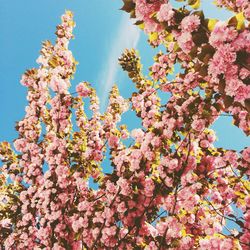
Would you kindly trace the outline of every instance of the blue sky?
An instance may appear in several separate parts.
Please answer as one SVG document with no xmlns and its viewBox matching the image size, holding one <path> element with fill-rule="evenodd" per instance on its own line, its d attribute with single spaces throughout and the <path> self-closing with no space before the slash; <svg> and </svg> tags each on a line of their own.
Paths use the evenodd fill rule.
<svg viewBox="0 0 250 250">
<path fill-rule="evenodd" d="M 125 48 L 136 47 L 140 52 L 145 73 L 152 62 L 152 57 L 157 51 L 152 49 L 146 44 L 147 37 L 132 24 L 127 15 L 119 10 L 122 0 L 45 0 L 41 1 L 27 0 L 23 1 L 17 0 L 0 0 L 0 20 L 1 25 L 0 48 L 0 141 L 12 141 L 16 138 L 17 134 L 14 129 L 15 122 L 22 119 L 26 102 L 26 88 L 19 83 L 22 74 L 27 68 L 37 67 L 35 61 L 38 57 L 41 46 L 41 42 L 48 39 L 54 41 L 55 37 L 54 33 L 56 25 L 60 23 L 60 17 L 66 9 L 72 10 L 74 12 L 77 25 L 74 32 L 75 38 L 71 43 L 71 48 L 77 61 L 79 61 L 74 81 L 72 83 L 72 91 L 74 91 L 75 85 L 80 81 L 85 80 L 90 82 L 97 88 L 97 92 L 101 100 L 102 110 L 104 109 L 109 90 L 114 82 L 117 82 L 123 96 L 128 97 L 132 90 L 132 84 L 125 74 L 117 64 L 117 59 Z M 229 117 L 221 117 L 213 126 L 217 133 L 219 139 L 216 146 L 240 150 L 249 144 L 250 140 L 237 128 L 233 126 Z M 227 19 L 231 14 L 228 12 L 215 10 L 211 1 L 204 1 L 205 7 L 205 11 L 209 17 Z M 129 113 L 124 115 L 124 121 L 127 121 L 129 129 L 139 125 L 133 114 Z"/>
</svg>

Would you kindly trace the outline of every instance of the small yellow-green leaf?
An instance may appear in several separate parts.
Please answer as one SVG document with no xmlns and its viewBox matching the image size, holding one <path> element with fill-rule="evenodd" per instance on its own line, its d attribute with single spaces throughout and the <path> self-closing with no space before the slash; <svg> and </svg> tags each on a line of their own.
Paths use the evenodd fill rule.
<svg viewBox="0 0 250 250">
<path fill-rule="evenodd" d="M 237 27 L 235 27 L 239 30 L 243 28 L 244 28 L 244 23 L 245 19 L 243 13 L 244 12 L 241 12 L 236 15 L 237 22 L 238 20 Z"/>
<path fill-rule="evenodd" d="M 138 27 L 142 30 L 144 30 L 145 26 L 145 24 L 143 23 L 139 24 L 138 23 Z"/>
<path fill-rule="evenodd" d="M 218 21 L 217 19 L 209 19 L 208 24 L 208 30 L 211 31 L 213 30 L 215 26 Z"/>
<path fill-rule="evenodd" d="M 189 0 L 188 3 L 190 6 L 191 7 L 194 9 L 198 9 L 200 6 L 200 0 Z"/>
<path fill-rule="evenodd" d="M 165 38 L 166 41 L 170 42 L 174 41 L 172 40 L 174 39 L 172 34 L 170 32 Z"/>
<path fill-rule="evenodd" d="M 150 42 L 157 40 L 158 38 L 158 33 L 156 32 L 152 32 L 151 34 L 150 32 L 149 39 Z"/>
</svg>

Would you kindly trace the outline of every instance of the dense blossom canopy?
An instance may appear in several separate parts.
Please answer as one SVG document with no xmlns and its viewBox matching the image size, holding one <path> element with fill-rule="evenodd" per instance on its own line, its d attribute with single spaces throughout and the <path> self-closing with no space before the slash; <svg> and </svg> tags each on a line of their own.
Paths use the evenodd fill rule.
<svg viewBox="0 0 250 250">
<path fill-rule="evenodd" d="M 124 0 L 123 10 L 136 20 L 136 24 L 148 34 L 150 44 L 154 47 L 163 46 L 166 51 L 157 53 L 148 78 L 143 74 L 139 55 L 134 49 L 126 50 L 119 59 L 120 64 L 137 88 L 128 100 L 120 96 L 117 85 L 112 88 L 106 113 L 100 114 L 99 100 L 94 89 L 86 82 L 78 83 L 75 93 L 69 93 L 70 81 L 75 71 L 77 63 L 68 47 L 74 25 L 72 12 L 68 11 L 62 16 L 62 22 L 57 28 L 55 45 L 48 41 L 44 41 L 38 61 L 39 67 L 26 71 L 21 80 L 22 85 L 28 87 L 26 115 L 16 126 L 19 136 L 14 142 L 15 151 L 7 141 L 0 144 L 0 156 L 3 164 L 0 170 L 0 249 L 51 249 L 55 250 L 70 249 L 174 249 L 186 250 L 191 249 L 232 249 L 250 250 L 250 147 L 239 152 L 214 147 L 216 136 L 210 126 L 221 116 L 232 116 L 234 125 L 249 135 L 250 131 L 249 113 L 250 81 L 250 33 L 249 29 L 250 9 L 248 0 L 217 0 L 216 5 L 230 9 L 234 16 L 226 22 L 206 18 L 200 9 L 200 0 L 183 1 L 183 7 L 176 9 L 167 0 Z M 121 115 L 131 108 L 141 120 L 141 127 L 129 132 L 121 122 Z M 113 169 L 110 174 L 103 173 L 101 165 L 105 157 L 110 157 Z M 85 114 L 83 98 L 89 98 L 91 117 Z M 90 176 L 100 187 L 94 191 L 89 185 Z M 160 92 L 166 92 L 170 96 L 167 102 L 158 97 Z M 134 139 L 130 145 L 125 140 Z"/>
</svg>

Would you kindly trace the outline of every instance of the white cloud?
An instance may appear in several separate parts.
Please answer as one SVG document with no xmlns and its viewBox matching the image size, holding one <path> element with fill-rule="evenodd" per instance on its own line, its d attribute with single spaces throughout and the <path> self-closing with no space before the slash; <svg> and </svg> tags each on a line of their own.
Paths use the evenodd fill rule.
<svg viewBox="0 0 250 250">
<path fill-rule="evenodd" d="M 102 89 L 102 93 L 100 101 L 101 103 L 101 110 L 104 110 L 104 108 L 108 99 L 108 95 L 110 90 L 112 86 L 115 82 L 117 75 L 119 66 L 118 63 L 118 59 L 126 48 L 136 48 L 140 37 L 140 32 L 139 28 L 134 25 L 128 15 L 124 13 L 121 20 L 116 33 L 113 37 L 113 41 L 110 45 L 109 50 L 109 54 L 107 62 L 104 66 L 99 78 L 99 83 L 101 83 Z"/>
</svg>

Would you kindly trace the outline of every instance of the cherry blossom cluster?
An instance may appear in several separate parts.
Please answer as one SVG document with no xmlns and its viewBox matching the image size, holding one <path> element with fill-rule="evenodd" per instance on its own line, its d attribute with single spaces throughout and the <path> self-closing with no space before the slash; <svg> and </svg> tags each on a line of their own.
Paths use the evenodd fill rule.
<svg viewBox="0 0 250 250">
<path fill-rule="evenodd" d="M 24 119 L 18 122 L 16 128 L 20 136 L 14 141 L 14 150 L 8 142 L 0 143 L 0 158 L 2 162 L 0 173 L 0 246 L 4 249 L 50 249 L 54 250 L 73 249 L 137 249 L 156 250 L 171 249 L 175 250 L 208 249 L 250 249 L 250 147 L 238 152 L 215 147 L 216 135 L 210 127 L 221 115 L 233 115 L 235 125 L 249 134 L 248 90 L 249 70 L 248 66 L 249 46 L 248 42 L 249 30 L 236 17 L 227 23 L 217 22 L 205 18 L 203 14 L 186 8 L 175 9 L 166 0 L 124 0 L 123 9 L 138 19 L 137 23 L 149 36 L 149 43 L 154 47 L 163 44 L 167 52 L 157 52 L 154 63 L 149 70 L 149 77 L 144 75 L 138 53 L 133 49 L 126 49 L 119 59 L 120 64 L 137 88 L 128 99 L 122 97 L 116 84 L 112 87 L 106 112 L 100 113 L 99 100 L 95 90 L 90 83 L 83 81 L 76 86 L 76 92 L 71 93 L 70 85 L 77 63 L 68 47 L 74 26 L 73 15 L 69 10 L 62 17 L 62 23 L 57 28 L 55 45 L 47 41 L 43 43 L 41 54 L 37 60 L 40 67 L 26 71 L 20 82 L 28 88 L 26 113 Z M 122 123 L 122 114 L 131 109 L 141 121 L 141 126 L 130 131 Z M 103 170 L 104 158 L 110 159 L 112 171 L 106 174 Z M 198 1 L 190 1 L 190 8 L 197 8 Z M 98 188 L 93 190 L 90 180 L 98 184 Z M 170 96 L 167 101 L 160 97 L 166 93 Z M 176 67 L 181 67 L 179 73 L 174 74 Z M 219 1 L 223 5 L 233 1 Z M 86 111 L 85 98 L 89 104 Z"/>
<path fill-rule="evenodd" d="M 182 67 L 186 74 L 176 74 L 175 81 L 179 92 L 187 91 L 187 87 L 183 78 L 189 75 L 189 79 L 194 79 L 191 83 L 190 88 L 198 87 L 202 90 L 211 91 L 219 103 L 223 103 L 224 108 L 222 111 L 233 115 L 235 125 L 239 126 L 249 136 L 249 106 L 250 90 L 249 83 L 249 36 L 249 23 L 244 17 L 248 18 L 246 13 L 249 8 L 249 4 L 244 1 L 216 1 L 221 6 L 228 7 L 237 13 L 230 20 L 222 22 L 218 20 L 205 18 L 203 11 L 196 11 L 200 4 L 200 0 L 189 1 L 182 7 L 178 9 L 174 8 L 169 1 L 124 0 L 124 5 L 122 9 L 131 14 L 138 21 L 136 22 L 149 36 L 149 42 L 154 47 L 161 44 L 165 46 L 167 51 L 166 53 L 161 52 L 156 58 L 156 62 L 151 69 L 151 74 L 154 80 L 165 83 L 162 87 L 169 90 L 173 88 L 176 93 L 176 88 L 168 87 L 166 76 L 171 73 L 173 65 L 178 64 Z M 243 8 L 246 14 L 242 14 Z M 183 81 L 183 85 L 179 83 Z"/>
<path fill-rule="evenodd" d="M 237 13 L 241 13 L 242 12 L 246 18 L 246 19 L 250 20 L 250 9 L 249 2 L 246 0 L 216 0 L 216 5 L 220 7 L 224 7 L 232 11 Z"/>
</svg>

